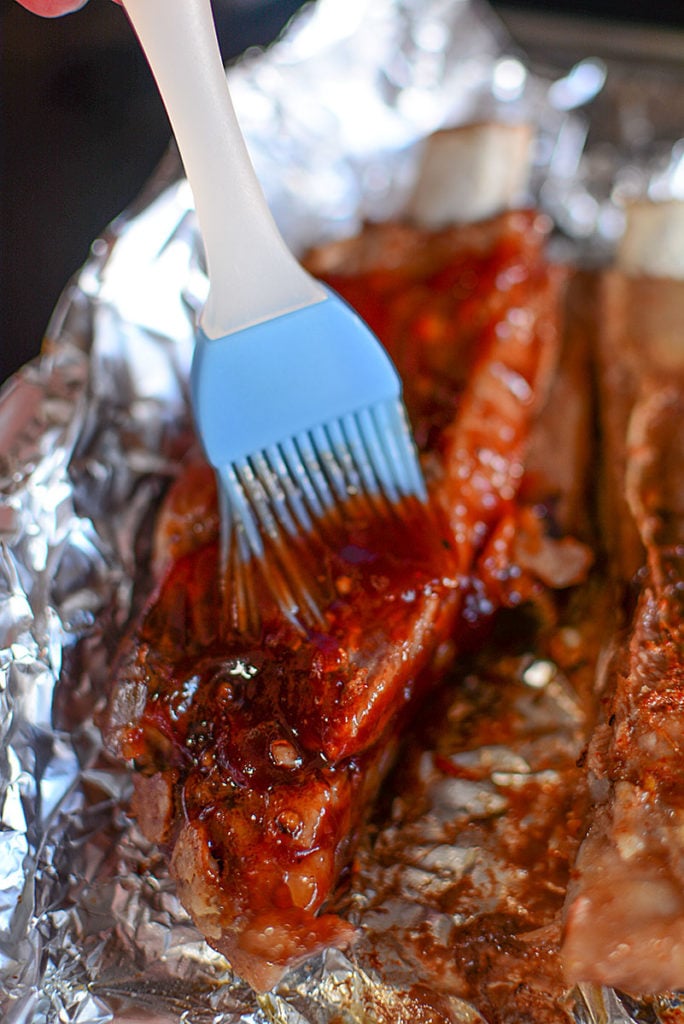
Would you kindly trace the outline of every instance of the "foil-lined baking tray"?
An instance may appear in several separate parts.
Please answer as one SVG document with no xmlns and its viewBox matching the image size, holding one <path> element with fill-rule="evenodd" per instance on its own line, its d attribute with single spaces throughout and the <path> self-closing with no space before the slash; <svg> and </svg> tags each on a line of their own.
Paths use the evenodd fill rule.
<svg viewBox="0 0 684 1024">
<path fill-rule="evenodd" d="M 8 383 L 0 396 L 0 729 L 0 1008 L 5 1024 L 136 1022 L 326 1022 L 413 1019 L 429 988 L 435 1020 L 476 1023 L 487 1018 L 457 995 L 459 979 L 436 972 L 453 924 L 442 896 L 477 861 L 491 883 L 489 898 L 514 895 L 516 881 L 496 854 L 496 823 L 511 794 L 563 785 L 524 730 L 496 749 L 443 750 L 455 769 L 450 785 L 433 786 L 431 750 L 416 737 L 408 763 L 430 806 L 422 818 L 406 820 L 400 799 L 363 845 L 346 911 L 363 926 L 364 938 L 348 955 L 333 951 L 292 975 L 276 992 L 257 998 L 201 940 L 181 906 L 161 860 L 126 815 L 129 774 L 104 754 L 95 722 L 116 643 L 149 584 L 149 535 L 159 498 L 194 442 L 186 389 L 195 318 L 207 287 L 189 190 L 172 151 L 143 196 L 94 243 L 89 261 L 64 292 L 48 330 L 44 353 Z M 620 200 L 631 191 L 677 189 L 682 150 L 667 117 L 684 92 L 684 78 L 653 68 L 659 99 L 646 109 L 627 87 L 627 66 L 587 52 L 567 66 L 531 63 L 486 6 L 466 0 L 318 0 L 267 53 L 251 57 L 231 71 L 234 98 L 258 171 L 284 235 L 295 250 L 354 231 L 365 218 L 382 219 L 399 213 L 411 190 L 422 140 L 440 126 L 493 117 L 534 122 L 539 130 L 531 196 L 555 217 L 559 250 L 584 260 L 604 257 L 621 228 Z M 510 699 L 552 737 L 572 763 L 584 739 L 582 709 L 573 689 L 573 667 L 536 654 L 506 666 Z M 541 986 L 538 1005 L 550 1020 L 617 1021 L 676 1020 L 677 998 L 669 996 L 643 1007 L 616 993 L 587 990 L 559 997 Z M 652 125 L 651 144 L 635 148 L 631 127 L 640 115 Z M 460 829 L 475 819 L 483 830 L 477 851 L 459 842 Z M 609 146 L 596 129 L 607 116 L 612 127 Z M 449 707 L 450 722 L 464 711 Z"/>
</svg>

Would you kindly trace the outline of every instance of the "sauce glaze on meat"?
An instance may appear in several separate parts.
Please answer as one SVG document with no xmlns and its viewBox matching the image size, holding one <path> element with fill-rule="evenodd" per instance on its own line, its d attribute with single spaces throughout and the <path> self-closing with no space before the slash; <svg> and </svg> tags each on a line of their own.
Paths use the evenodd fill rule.
<svg viewBox="0 0 684 1024">
<path fill-rule="evenodd" d="M 351 943 L 355 928 L 325 907 L 346 870 L 380 785 L 394 760 L 401 728 L 416 701 L 434 686 L 457 649 L 482 630 L 500 604 L 517 605 L 543 591 L 555 540 L 547 535 L 548 517 L 538 505 L 523 509 L 518 501 L 530 429 L 546 395 L 557 352 L 562 274 L 548 266 L 544 254 L 546 219 L 523 210 L 474 227 L 431 233 L 397 225 L 369 228 L 359 239 L 311 257 L 311 267 L 357 306 L 391 352 L 405 381 L 407 402 L 425 462 L 431 496 L 428 509 L 415 505 L 369 520 L 351 500 L 334 543 L 317 548 L 318 566 L 334 595 L 325 611 L 328 628 L 303 636 L 281 617 L 262 585 L 255 581 L 262 619 L 258 635 L 237 634 L 229 625 L 230 582 L 220 575 L 211 485 L 197 467 L 177 481 L 162 516 L 155 562 L 167 568 L 121 649 L 104 726 L 110 747 L 138 768 L 133 809 L 146 836 L 166 846 L 181 900 L 208 941 L 227 956 L 237 973 L 259 991 L 272 987 L 288 968 L 326 946 Z M 573 548 L 575 559 L 563 585 L 585 574 L 587 558 Z M 513 557 L 527 538 L 528 568 Z"/>
</svg>

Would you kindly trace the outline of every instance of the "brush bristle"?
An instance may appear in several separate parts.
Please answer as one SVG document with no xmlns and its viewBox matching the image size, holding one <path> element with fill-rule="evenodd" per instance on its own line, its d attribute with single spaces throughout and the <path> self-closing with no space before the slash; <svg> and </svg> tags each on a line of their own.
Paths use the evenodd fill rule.
<svg viewBox="0 0 684 1024">
<path fill-rule="evenodd" d="M 323 612 L 330 595 L 326 594 L 311 551 L 307 551 L 307 538 L 323 545 L 344 528 L 344 505 L 352 500 L 370 516 L 399 514 L 403 500 L 412 497 L 425 501 L 425 487 L 403 405 L 400 401 L 384 402 L 313 429 L 254 454 L 219 471 L 223 505 L 222 512 L 224 558 L 233 588 L 233 625 L 245 632 L 258 626 L 258 613 L 253 601 L 250 573 L 258 565 L 283 614 L 300 629 L 322 628 L 325 622 Z"/>
</svg>

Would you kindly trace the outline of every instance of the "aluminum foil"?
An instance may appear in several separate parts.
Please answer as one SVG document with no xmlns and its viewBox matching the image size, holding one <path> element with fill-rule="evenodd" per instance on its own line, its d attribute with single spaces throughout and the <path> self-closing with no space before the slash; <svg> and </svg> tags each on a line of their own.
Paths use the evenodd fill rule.
<svg viewBox="0 0 684 1024">
<path fill-rule="evenodd" d="M 149 535 L 160 496 L 194 442 L 186 387 L 195 315 L 208 289 L 189 191 L 173 152 L 137 204 L 95 242 L 89 262 L 66 290 L 52 319 L 43 355 L 6 385 L 0 397 L 0 988 L 0 1012 L 6 1024 L 94 1024 L 106 1021 L 325 1024 L 332 1022 L 414 1019 L 416 984 L 434 984 L 434 971 L 407 939 L 427 928 L 436 949 L 448 949 L 450 921 L 435 902 L 475 855 L 458 844 L 452 825 L 473 815 L 495 820 L 516 786 L 533 785 L 546 769 L 524 736 L 491 757 L 471 787 L 439 786 L 401 866 L 382 862 L 402 821 L 399 804 L 362 848 L 347 912 L 365 927 L 366 938 L 348 955 L 332 951 L 288 978 L 276 992 L 257 998 L 200 939 L 178 901 L 163 863 L 126 815 L 129 773 L 105 755 L 95 722 L 114 648 L 149 584 Z M 284 235 L 295 250 L 354 231 L 365 218 L 381 219 L 399 212 L 411 188 L 423 138 L 440 126 L 490 117 L 530 118 L 540 127 L 532 187 L 577 253 L 589 238 L 595 250 L 615 236 L 616 195 L 603 195 L 604 214 L 589 225 L 581 203 L 604 185 L 591 169 L 590 128 L 606 94 L 606 67 L 591 55 L 574 67 L 535 75 L 485 6 L 466 0 L 319 0 L 268 53 L 250 57 L 231 72 L 234 99 L 259 173 Z M 582 709 L 555 666 L 541 693 L 529 684 L 522 665 L 511 692 L 554 725 L 570 764 L 582 740 Z M 557 1012 L 587 1024 L 630 1022 L 644 1012 L 616 994 L 586 990 Z M 445 986 L 434 1019 L 473 1024 L 486 1018 Z M 411 899 L 377 901 L 392 870 Z M 674 1020 L 676 999 L 653 1004 L 649 1020 Z M 501 864 L 492 876 L 499 896 L 512 883 Z M 655 173 L 647 160 L 639 168 L 641 186 L 649 188 Z M 676 139 L 671 138 L 669 165 L 679 167 Z"/>
</svg>

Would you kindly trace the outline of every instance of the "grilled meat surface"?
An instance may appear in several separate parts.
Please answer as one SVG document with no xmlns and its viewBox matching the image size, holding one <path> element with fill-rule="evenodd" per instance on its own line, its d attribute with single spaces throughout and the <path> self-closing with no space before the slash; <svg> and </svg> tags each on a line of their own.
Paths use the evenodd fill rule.
<svg viewBox="0 0 684 1024">
<path fill-rule="evenodd" d="M 110 747 L 137 767 L 133 810 L 146 836 L 166 847 L 181 899 L 205 937 L 257 991 L 271 988 L 289 967 L 327 946 L 353 942 L 355 928 L 325 907 L 344 876 L 381 783 L 392 765 L 402 729 L 417 703 L 438 682 L 456 651 L 476 638 L 498 605 L 514 606 L 541 595 L 549 581 L 565 586 L 587 573 L 586 550 L 549 535 L 550 507 L 518 501 L 530 432 L 548 391 L 559 343 L 559 310 L 564 274 L 548 266 L 543 252 L 548 223 L 533 212 L 519 211 L 480 225 L 432 233 L 399 225 L 369 227 L 359 239 L 311 255 L 310 265 L 358 308 L 392 353 L 406 384 L 406 398 L 429 479 L 430 501 L 371 518 L 351 499 L 332 542 L 311 541 L 331 594 L 326 629 L 303 636 L 281 617 L 257 572 L 253 582 L 262 617 L 259 635 L 244 635 L 230 628 L 231 581 L 221 577 L 214 492 L 205 468 L 190 468 L 172 489 L 160 518 L 154 558 L 161 579 L 122 645 L 103 728 Z"/>
<path fill-rule="evenodd" d="M 684 356 L 677 313 L 684 298 L 682 282 L 630 279 L 616 272 L 603 278 L 599 326 L 599 385 L 604 431 L 607 497 L 604 507 L 620 516 L 605 523 L 618 612 L 607 632 L 599 692 L 604 713 L 589 748 L 589 776 L 594 800 L 587 835 L 581 847 L 568 897 L 563 951 L 569 979 L 596 982 L 643 994 L 683 987 L 684 979 L 684 789 L 682 782 L 684 670 Z"/>
</svg>

